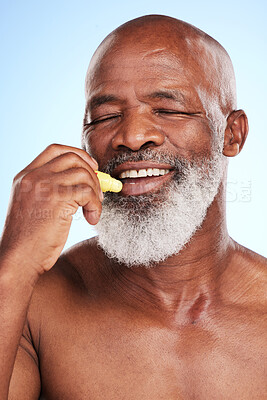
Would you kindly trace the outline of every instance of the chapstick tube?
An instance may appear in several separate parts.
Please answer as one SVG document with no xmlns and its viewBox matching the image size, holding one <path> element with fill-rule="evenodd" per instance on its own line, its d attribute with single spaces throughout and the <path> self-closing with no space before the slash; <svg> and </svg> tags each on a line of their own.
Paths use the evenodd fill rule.
<svg viewBox="0 0 267 400">
<path fill-rule="evenodd" d="M 99 171 L 95 171 L 99 180 L 102 192 L 110 191 L 111 192 L 120 192 L 122 189 L 122 182 L 113 178 L 108 174 Z"/>
</svg>

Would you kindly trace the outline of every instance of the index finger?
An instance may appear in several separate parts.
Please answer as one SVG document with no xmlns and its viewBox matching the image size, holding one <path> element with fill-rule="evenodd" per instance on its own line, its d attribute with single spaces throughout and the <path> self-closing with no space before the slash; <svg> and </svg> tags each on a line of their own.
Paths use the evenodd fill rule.
<svg viewBox="0 0 267 400">
<path fill-rule="evenodd" d="M 75 147 L 57 144 L 51 144 L 30 163 L 24 170 L 32 170 L 38 168 L 42 166 L 53 159 L 63 154 L 70 152 L 75 153 L 78 155 L 91 166 L 91 168 L 95 170 L 98 169 L 98 165 L 95 159 L 94 159 L 87 153 L 83 150 Z"/>
</svg>

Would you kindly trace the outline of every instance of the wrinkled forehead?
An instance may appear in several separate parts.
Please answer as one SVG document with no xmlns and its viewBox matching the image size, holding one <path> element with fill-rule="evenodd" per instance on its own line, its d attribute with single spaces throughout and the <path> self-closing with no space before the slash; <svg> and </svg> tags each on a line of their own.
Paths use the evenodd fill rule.
<svg viewBox="0 0 267 400">
<path fill-rule="evenodd" d="M 112 80 L 113 77 L 120 77 L 122 81 L 126 78 L 130 79 L 132 75 L 141 72 L 143 76 L 147 74 L 148 79 L 152 77 L 165 79 L 168 76 L 177 76 L 177 79 L 185 79 L 187 86 L 191 81 L 192 85 L 200 84 L 203 86 L 208 85 L 211 81 L 209 74 L 211 67 L 207 60 L 207 51 L 200 39 L 196 40 L 181 40 L 177 41 L 155 40 L 144 40 L 141 42 L 130 40 L 119 40 L 115 37 L 111 37 L 98 48 L 91 61 L 88 70 L 86 81 L 86 94 L 87 96 L 96 86 L 105 82 L 105 80 Z M 211 57 L 209 56 L 209 62 Z"/>
</svg>

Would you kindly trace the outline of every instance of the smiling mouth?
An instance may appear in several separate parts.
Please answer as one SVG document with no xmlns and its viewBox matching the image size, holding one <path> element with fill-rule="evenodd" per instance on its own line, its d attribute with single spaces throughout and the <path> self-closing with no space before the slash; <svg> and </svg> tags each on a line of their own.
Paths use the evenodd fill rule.
<svg viewBox="0 0 267 400">
<path fill-rule="evenodd" d="M 154 193 L 161 189 L 162 185 L 169 181 L 174 171 L 170 168 L 146 168 L 134 169 L 130 167 L 129 169 L 123 171 L 119 174 L 117 179 L 121 180 L 123 184 L 123 188 L 121 192 L 122 196 L 127 196 L 131 195 L 135 196 L 147 193 Z"/>
<path fill-rule="evenodd" d="M 131 169 L 124 171 L 119 175 L 119 179 L 136 178 L 152 177 L 157 176 L 162 176 L 167 174 L 171 171 L 169 170 L 171 169 L 146 168 L 148 169 L 138 169 L 140 170 L 135 169 Z"/>
</svg>

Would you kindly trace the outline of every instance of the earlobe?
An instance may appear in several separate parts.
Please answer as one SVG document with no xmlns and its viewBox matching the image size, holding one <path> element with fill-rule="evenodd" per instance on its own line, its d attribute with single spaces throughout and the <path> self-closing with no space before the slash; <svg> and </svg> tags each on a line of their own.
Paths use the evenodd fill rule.
<svg viewBox="0 0 267 400">
<path fill-rule="evenodd" d="M 227 120 L 227 126 L 225 132 L 224 141 L 224 145 L 223 154 L 228 157 L 233 157 L 240 153 L 247 137 L 248 131 L 248 122 L 246 114 L 243 110 L 232 111 Z"/>
</svg>

